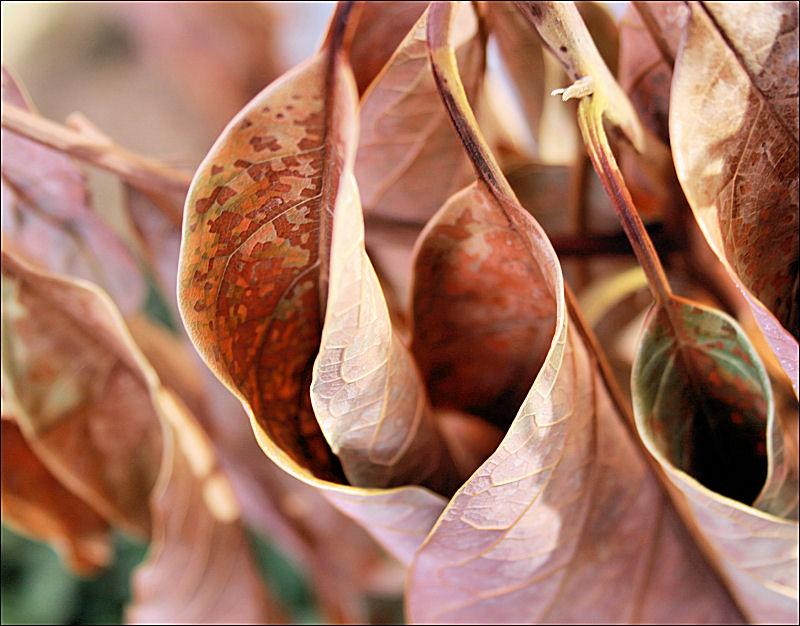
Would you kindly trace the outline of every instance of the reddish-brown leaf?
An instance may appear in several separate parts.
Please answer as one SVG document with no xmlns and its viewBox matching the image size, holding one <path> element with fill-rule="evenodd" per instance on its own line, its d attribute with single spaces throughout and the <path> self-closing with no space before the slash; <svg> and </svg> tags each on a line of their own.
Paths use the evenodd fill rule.
<svg viewBox="0 0 800 626">
<path fill-rule="evenodd" d="M 3 522 L 18 531 L 50 544 L 61 554 L 68 565 L 76 572 L 83 575 L 90 574 L 107 565 L 112 555 L 108 523 L 82 500 L 66 488 L 47 468 L 39 459 L 25 440 L 19 428 L 11 419 L 2 419 L 2 473 L 0 477 L 0 492 Z"/>
</svg>

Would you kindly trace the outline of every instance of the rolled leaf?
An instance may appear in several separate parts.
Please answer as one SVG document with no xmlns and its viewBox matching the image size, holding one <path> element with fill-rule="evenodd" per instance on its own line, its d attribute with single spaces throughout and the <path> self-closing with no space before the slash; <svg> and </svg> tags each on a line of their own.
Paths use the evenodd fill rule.
<svg viewBox="0 0 800 626">
<path fill-rule="evenodd" d="M 798 611 L 797 548 L 798 479 L 796 458 L 784 454 L 782 432 L 774 414 L 770 382 L 756 353 L 737 324 L 725 315 L 686 301 L 676 301 L 670 318 L 665 309 L 653 308 L 648 316 L 632 373 L 632 389 L 637 426 L 644 442 L 685 497 L 699 527 L 712 546 L 738 602 L 750 619 L 759 622 L 793 622 Z M 683 331 L 676 337 L 676 324 Z"/>
</svg>

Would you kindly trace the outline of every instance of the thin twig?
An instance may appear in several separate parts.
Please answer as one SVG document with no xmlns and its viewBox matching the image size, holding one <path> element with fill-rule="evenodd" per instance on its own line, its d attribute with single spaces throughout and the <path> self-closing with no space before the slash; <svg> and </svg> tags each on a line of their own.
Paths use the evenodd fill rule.
<svg viewBox="0 0 800 626">
<path fill-rule="evenodd" d="M 191 178 L 188 174 L 171 168 L 155 160 L 131 152 L 111 142 L 106 142 L 77 131 L 15 106 L 4 103 L 2 110 L 2 127 L 16 134 L 69 155 L 84 162 L 115 174 L 139 190 L 185 194 L 189 187 Z"/>
</svg>

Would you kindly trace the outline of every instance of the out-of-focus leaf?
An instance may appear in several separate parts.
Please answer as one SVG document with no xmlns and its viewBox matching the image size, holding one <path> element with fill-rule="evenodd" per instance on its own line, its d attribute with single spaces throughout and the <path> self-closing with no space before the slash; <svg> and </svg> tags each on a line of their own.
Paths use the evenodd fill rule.
<svg viewBox="0 0 800 626">
<path fill-rule="evenodd" d="M 410 619 L 417 622 L 569 623 L 589 616 L 602 622 L 739 622 L 740 616 L 710 568 L 705 563 L 642 454 L 622 424 L 619 409 L 610 400 L 596 364 L 567 308 L 563 280 L 557 259 L 542 229 L 518 204 L 480 136 L 461 89 L 447 39 L 450 6 L 443 3 L 432 10 L 430 38 L 433 62 L 454 122 L 476 159 L 476 171 L 495 214 L 506 217 L 509 229 L 525 244 L 518 263 L 537 264 L 555 314 L 555 326 L 543 365 L 500 447 L 457 492 L 416 557 L 409 575 L 407 606 Z"/>
<path fill-rule="evenodd" d="M 4 394 L 30 445 L 52 473 L 108 520 L 138 530 L 152 530 L 155 549 L 143 571 L 138 603 L 132 614 L 154 622 L 175 619 L 175 614 L 192 616 L 189 621 L 261 621 L 276 615 L 264 589 L 260 589 L 233 494 L 208 441 L 184 405 L 162 384 L 129 335 L 118 311 L 104 294 L 91 285 L 43 274 L 4 251 L 2 256 L 3 290 L 3 360 Z"/>
<path fill-rule="evenodd" d="M 119 334 L 116 319 L 97 314 L 96 293 L 87 289 L 63 289 L 64 281 L 38 274 L 4 251 L 2 273 L 3 392 L 17 423 L 36 454 L 53 474 L 71 490 L 111 522 L 141 535 L 149 534 L 151 520 L 145 503 L 159 471 L 160 435 L 152 406 L 141 401 L 147 394 L 147 382 L 131 352 L 131 343 Z"/>
<path fill-rule="evenodd" d="M 743 290 L 763 332 L 798 393 L 798 265 L 799 245 L 796 233 L 798 226 L 798 5 L 793 2 L 774 2 L 762 4 L 730 5 L 723 3 L 692 4 L 686 33 L 676 59 L 670 106 L 670 136 L 678 177 L 709 244 Z"/>
<path fill-rule="evenodd" d="M 364 94 L 371 83 L 376 78 L 427 7 L 428 2 L 410 1 L 374 1 L 364 3 L 353 39 L 350 52 L 351 65 L 359 94 Z"/>
<path fill-rule="evenodd" d="M 494 2 L 487 5 L 489 22 L 503 62 L 512 80 L 517 97 L 524 110 L 527 124 L 531 131 L 534 140 L 538 141 L 539 130 L 546 96 L 545 87 L 545 71 L 544 50 L 540 39 L 531 29 L 527 22 L 510 2 Z"/>
<path fill-rule="evenodd" d="M 683 4 L 668 2 L 649 2 L 646 8 L 656 21 L 663 43 L 669 47 L 662 51 L 654 40 L 653 35 L 643 22 L 637 9 L 632 6 L 627 8 L 620 21 L 620 55 L 617 75 L 621 86 L 627 93 L 642 122 L 665 143 L 669 141 L 668 118 L 672 66 L 686 17 L 686 8 Z M 671 58 L 664 58 L 668 52 Z"/>
<path fill-rule="evenodd" d="M 50 270 L 92 280 L 106 289 L 125 313 L 136 311 L 142 304 L 147 291 L 137 264 L 125 245 L 109 227 L 92 211 L 83 174 L 69 157 L 32 141 L 18 136 L 4 128 L 2 134 L 2 231 L 6 238 L 4 246 L 11 247 L 32 261 Z M 32 111 L 32 105 L 7 70 L 2 68 L 2 101 Z"/>
<path fill-rule="evenodd" d="M 607 3 L 591 0 L 575 1 L 576 7 L 592 38 L 599 52 L 612 74 L 616 74 L 618 65 L 620 44 L 619 30 L 614 16 L 610 11 Z"/>
<path fill-rule="evenodd" d="M 2 460 L 1 489 L 3 522 L 28 535 L 51 544 L 63 555 L 66 562 L 75 572 L 82 574 L 93 573 L 107 564 L 111 555 L 108 523 L 78 497 L 64 487 L 61 483 L 42 463 L 27 443 L 17 425 L 10 419 L 2 419 Z"/>
<path fill-rule="evenodd" d="M 361 131 L 355 169 L 365 212 L 406 221 L 426 221 L 451 194 L 469 181 L 468 166 L 457 137 L 448 123 L 437 93 L 425 45 L 426 13 L 418 20 L 363 98 L 360 114 Z M 466 3 L 458 13 L 459 25 L 457 47 L 460 67 L 471 99 L 477 97 L 484 70 L 484 44 L 474 12 Z"/>
<path fill-rule="evenodd" d="M 358 192 L 350 161 L 345 159 L 344 177 L 336 203 L 331 254 L 329 296 L 320 349 L 315 363 L 311 389 L 311 398 L 320 427 L 340 460 L 351 485 L 372 487 L 384 487 L 411 484 L 427 485 L 442 493 L 452 493 L 459 484 L 447 447 L 436 427 L 423 381 L 408 350 L 392 327 L 389 311 L 377 277 L 364 248 L 364 228 Z"/>
<path fill-rule="evenodd" d="M 160 623 L 164 621 L 184 623 L 280 623 L 281 618 L 274 602 L 268 599 L 250 554 L 248 539 L 240 522 L 239 508 L 228 479 L 219 467 L 215 452 L 205 434 L 177 397 L 164 387 L 155 392 L 164 433 L 161 471 L 150 500 L 154 518 L 154 530 L 148 559 L 134 572 L 134 602 L 128 610 L 127 621 L 136 624 Z"/>
<path fill-rule="evenodd" d="M 796 622 L 798 601 L 797 526 L 798 487 L 797 460 L 784 454 L 783 434 L 774 414 L 770 384 L 759 358 L 736 323 L 719 312 L 685 301 L 675 301 L 670 312 L 656 306 L 649 314 L 634 365 L 632 387 L 637 426 L 645 443 L 686 499 L 698 525 L 711 544 L 735 597 L 749 618 L 757 622 Z M 676 336 L 676 324 L 681 324 L 681 336 Z"/>
<path fill-rule="evenodd" d="M 340 47 L 348 8 L 338 9 L 327 39 L 316 56 L 270 85 L 231 122 L 198 170 L 187 200 L 179 277 L 180 309 L 190 337 L 216 375 L 243 402 L 260 447 L 282 469 L 322 491 L 341 510 L 364 525 L 366 530 L 402 562 L 408 562 L 443 508 L 445 499 L 422 487 L 406 487 L 388 490 L 362 489 L 344 485 L 339 461 L 330 449 L 314 416 L 309 391 L 313 362 L 320 345 L 321 325 L 327 303 L 332 219 L 346 158 L 351 160 L 357 100 L 355 84 Z"/>
</svg>

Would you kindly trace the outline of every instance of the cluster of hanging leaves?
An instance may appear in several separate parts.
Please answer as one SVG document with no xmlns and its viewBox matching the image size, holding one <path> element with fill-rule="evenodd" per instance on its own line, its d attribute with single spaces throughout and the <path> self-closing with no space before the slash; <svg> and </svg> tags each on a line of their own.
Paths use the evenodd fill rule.
<svg viewBox="0 0 800 626">
<path fill-rule="evenodd" d="M 404 568 L 406 618 L 411 622 L 796 623 L 798 610 L 798 3 L 633 3 L 619 22 L 594 2 L 339 3 L 317 53 L 264 88 L 230 121 L 195 173 L 185 197 L 130 178 L 126 186 L 128 238 L 98 218 L 76 161 L 10 127 L 3 130 L 3 481 L 3 521 L 56 546 L 76 572 L 92 573 L 109 561 L 111 526 L 150 539 L 150 555 L 135 575 L 130 621 L 281 621 L 281 605 L 257 575 L 244 524 L 275 538 L 308 569 L 327 620 L 362 621 L 369 574 L 388 567 L 379 545 Z M 186 329 L 171 333 L 142 315 L 153 289 Z M 20 119 L 34 111 L 16 81 L 3 71 L 3 102 Z M 84 119 L 71 120 L 76 132 L 103 137 Z M 494 41 L 500 65 L 486 65 Z M 497 90 L 500 72 L 510 89 Z"/>
</svg>

